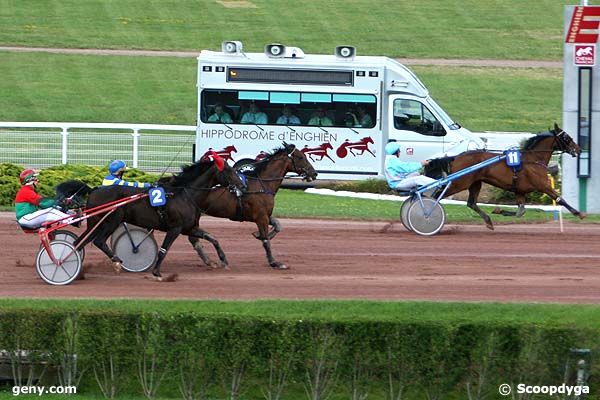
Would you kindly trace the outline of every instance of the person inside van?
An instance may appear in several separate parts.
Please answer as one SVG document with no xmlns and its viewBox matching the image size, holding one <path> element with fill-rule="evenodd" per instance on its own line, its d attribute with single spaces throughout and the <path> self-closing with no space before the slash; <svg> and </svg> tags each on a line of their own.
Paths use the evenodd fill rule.
<svg viewBox="0 0 600 400">
<path fill-rule="evenodd" d="M 320 107 L 321 108 L 318 108 L 314 116 L 309 120 L 308 125 L 315 126 L 333 126 L 333 122 L 330 118 L 326 116 L 326 112 L 324 108 Z"/>
<path fill-rule="evenodd" d="M 291 107 L 287 105 L 283 107 L 282 111 L 282 115 L 277 119 L 276 123 L 280 125 L 300 125 L 301 123 L 300 119 L 295 115 L 294 115 Z"/>
<path fill-rule="evenodd" d="M 406 162 L 400 160 L 401 148 L 399 142 L 389 142 L 385 147 L 386 156 L 384 174 L 390 188 L 399 191 L 408 191 L 416 188 L 420 186 L 426 185 L 436 181 L 436 180 L 420 174 L 421 168 L 429 164 L 429 160 L 425 160 L 421 162 Z"/>
<path fill-rule="evenodd" d="M 233 121 L 230 115 L 226 112 L 224 107 L 220 104 L 216 104 L 214 108 L 214 113 L 208 118 L 208 122 L 227 123 L 233 123 Z"/>
<path fill-rule="evenodd" d="M 268 119 L 267 115 L 263 112 L 261 112 L 257 104 L 252 102 L 249 106 L 249 110 L 243 114 L 240 123 L 245 124 L 255 124 L 259 125 L 268 123 Z"/>
<path fill-rule="evenodd" d="M 372 120 L 370 116 L 366 111 L 364 107 L 359 105 L 355 110 L 349 109 L 345 116 L 344 121 L 347 127 L 358 127 L 369 128 L 373 126 Z"/>
</svg>

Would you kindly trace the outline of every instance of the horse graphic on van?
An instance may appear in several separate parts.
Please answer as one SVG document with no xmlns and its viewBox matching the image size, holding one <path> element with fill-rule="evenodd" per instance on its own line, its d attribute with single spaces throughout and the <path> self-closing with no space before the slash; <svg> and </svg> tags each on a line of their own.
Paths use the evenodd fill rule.
<svg viewBox="0 0 600 400">
<path fill-rule="evenodd" d="M 360 151 L 359 155 L 363 155 L 366 151 L 375 157 L 375 155 L 369 148 L 369 144 L 375 143 L 371 137 L 365 137 L 356 142 L 350 142 L 348 138 L 336 151 L 337 157 L 343 158 L 347 156 L 349 151 L 353 156 L 358 156 L 353 151 Z"/>
<path fill-rule="evenodd" d="M 306 144 L 300 151 L 309 157 L 311 161 L 318 161 L 322 161 L 324 157 L 329 158 L 334 164 L 335 162 L 328 154 L 328 150 L 333 149 L 333 147 L 330 142 L 326 142 L 316 147 L 309 148 Z M 320 157 L 318 160 L 314 160 L 313 156 Z"/>
</svg>

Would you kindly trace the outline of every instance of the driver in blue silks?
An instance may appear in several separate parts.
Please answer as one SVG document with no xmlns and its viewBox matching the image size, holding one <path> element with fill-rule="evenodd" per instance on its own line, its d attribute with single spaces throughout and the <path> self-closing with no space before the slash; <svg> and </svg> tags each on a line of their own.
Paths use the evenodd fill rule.
<svg viewBox="0 0 600 400">
<path fill-rule="evenodd" d="M 123 174 L 127 167 L 125 162 L 121 160 L 113 160 L 109 165 L 109 175 L 105 176 L 101 186 L 109 186 L 113 185 L 126 186 L 138 188 L 150 188 L 151 184 L 147 183 L 135 182 L 130 182 L 122 179 Z"/>
<path fill-rule="evenodd" d="M 406 162 L 400 160 L 400 144 L 396 142 L 389 142 L 385 147 L 386 156 L 384 173 L 388 183 L 389 187 L 395 190 L 408 191 L 420 186 L 426 185 L 436 181 L 436 180 L 420 174 L 421 168 L 429 164 L 429 160 L 425 160 L 421 162 Z"/>
</svg>

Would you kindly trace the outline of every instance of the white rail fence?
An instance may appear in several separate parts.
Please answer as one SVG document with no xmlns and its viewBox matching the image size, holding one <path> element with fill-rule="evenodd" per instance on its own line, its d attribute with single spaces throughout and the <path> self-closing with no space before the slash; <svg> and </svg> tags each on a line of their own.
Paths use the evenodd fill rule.
<svg viewBox="0 0 600 400">
<path fill-rule="evenodd" d="M 122 159 L 133 167 L 148 171 L 162 171 L 169 166 L 168 170 L 175 171 L 182 165 L 193 161 L 192 153 L 196 127 L 188 125 L 122 124 L 108 123 L 33 122 L 0 122 L 0 163 L 7 162 L 38 168 L 42 168 L 62 164 L 81 164 L 104 166 L 112 159 Z M 483 132 L 477 134 L 487 140 L 488 148 L 496 150 L 518 145 L 521 140 L 528 138 L 532 134 L 511 132 Z"/>
<path fill-rule="evenodd" d="M 163 171 L 168 165 L 170 170 L 178 170 L 180 165 L 192 162 L 192 152 L 196 127 L 183 125 L 122 124 L 94 123 L 12 122 L 0 122 L 0 163 L 8 162 L 40 168 L 63 164 L 83 164 L 101 166 L 107 165 L 110 160 L 122 159 L 131 166 L 149 171 Z"/>
</svg>

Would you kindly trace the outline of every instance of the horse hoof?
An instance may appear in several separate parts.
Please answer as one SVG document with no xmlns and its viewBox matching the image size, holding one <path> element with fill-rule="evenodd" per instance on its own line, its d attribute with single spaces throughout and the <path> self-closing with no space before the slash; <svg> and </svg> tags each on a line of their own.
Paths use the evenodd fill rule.
<svg viewBox="0 0 600 400">
<path fill-rule="evenodd" d="M 284 264 L 279 262 L 276 262 L 270 265 L 273 269 L 282 270 L 286 270 L 290 268 L 288 266 Z"/>
<path fill-rule="evenodd" d="M 153 274 L 149 274 L 151 275 L 145 275 L 144 278 L 147 279 L 158 282 L 162 282 L 163 279 L 162 276 L 157 276 Z"/>
<path fill-rule="evenodd" d="M 486 224 L 486 227 L 491 230 L 494 230 L 494 228 L 493 224 L 489 223 L 491 224 Z"/>
<path fill-rule="evenodd" d="M 112 265 L 114 271 L 117 275 L 121 273 L 122 271 L 122 264 L 119 262 L 113 262 Z"/>
<path fill-rule="evenodd" d="M 587 217 L 587 213 L 583 213 L 583 212 L 579 214 L 579 218 L 581 219 L 585 219 Z"/>
</svg>

